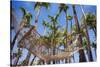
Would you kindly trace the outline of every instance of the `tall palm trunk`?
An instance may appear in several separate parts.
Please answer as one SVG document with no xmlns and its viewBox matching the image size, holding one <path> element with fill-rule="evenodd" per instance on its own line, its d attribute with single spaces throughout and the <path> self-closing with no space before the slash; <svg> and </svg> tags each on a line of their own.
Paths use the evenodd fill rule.
<svg viewBox="0 0 100 67">
<path fill-rule="evenodd" d="M 31 65 L 32 65 L 36 57 L 35 55 L 30 64 Z"/>
<path fill-rule="evenodd" d="M 21 55 L 19 55 L 20 53 L 19 52 L 21 51 L 19 47 L 18 49 L 18 54 L 16 58 L 16 61 L 14 65 L 18 66 L 17 65 Z"/>
<path fill-rule="evenodd" d="M 19 34 L 22 29 L 21 27 L 16 34 L 14 38 L 12 44 L 11 42 L 11 46 L 10 50 L 12 51 L 13 48 L 17 38 Z"/>
<path fill-rule="evenodd" d="M 67 38 L 68 30 L 67 31 L 68 27 L 68 20 L 66 17 L 66 43 L 64 47 L 66 49 L 68 46 L 67 42 Z M 65 63 L 67 63 L 67 59 L 65 59 Z M 65 12 L 66 16 L 67 17 L 67 12 Z"/>
<path fill-rule="evenodd" d="M 96 38 L 97 34 L 96 29 L 93 28 L 93 32 L 94 32 Z"/>
<path fill-rule="evenodd" d="M 41 6 L 37 12 L 37 14 L 35 20 L 35 25 L 37 29 L 38 22 L 38 18 L 40 14 L 40 10 Z"/>
<path fill-rule="evenodd" d="M 86 17 L 83 9 L 81 5 L 81 9 L 84 17 L 85 22 L 84 23 L 86 31 L 86 35 L 87 43 L 88 52 L 87 50 L 88 54 L 89 61 L 93 61 L 93 59 L 91 49 L 90 44 L 90 40 L 87 28 Z"/>
<path fill-rule="evenodd" d="M 25 65 L 28 65 L 29 64 L 30 56 L 31 58 L 31 54 L 32 53 L 28 52 L 25 62 L 24 66 Z"/>
<path fill-rule="evenodd" d="M 45 35 L 46 31 L 46 27 L 44 25 L 44 30 L 43 35 Z"/>
<path fill-rule="evenodd" d="M 53 35 L 53 55 L 55 55 L 55 45 L 56 47 L 55 41 L 55 37 L 56 29 L 55 31 L 56 25 L 55 27 L 55 22 L 53 22 L 53 28 L 54 26 Z M 54 59 L 53 62 L 54 65 L 56 63 Z"/>
<path fill-rule="evenodd" d="M 68 19 L 66 18 L 66 37 L 65 35 L 66 39 L 66 45 L 64 46 L 65 50 L 68 46 L 68 42 L 67 44 L 68 41 L 67 39 L 68 31 Z M 67 13 L 68 6 L 66 6 L 67 9 L 63 11 L 65 12 L 65 15 L 67 18 Z M 65 63 L 67 63 L 67 59 L 65 59 Z"/>
<path fill-rule="evenodd" d="M 71 45 L 72 43 L 72 20 L 70 20 L 71 24 Z M 72 57 L 74 62 L 75 62 L 74 53 Z"/>
<path fill-rule="evenodd" d="M 53 47 L 53 55 L 55 55 L 55 47 Z M 54 65 L 56 63 L 54 59 L 53 62 Z"/>
<path fill-rule="evenodd" d="M 81 36 L 79 24 L 76 12 L 75 7 L 75 5 L 72 5 L 74 17 L 76 26 L 77 32 L 79 35 L 79 46 L 80 48 L 83 47 L 82 44 L 82 36 Z M 84 52 L 84 50 L 82 49 L 80 50 L 79 51 L 79 62 L 86 62 L 86 58 Z"/>
</svg>

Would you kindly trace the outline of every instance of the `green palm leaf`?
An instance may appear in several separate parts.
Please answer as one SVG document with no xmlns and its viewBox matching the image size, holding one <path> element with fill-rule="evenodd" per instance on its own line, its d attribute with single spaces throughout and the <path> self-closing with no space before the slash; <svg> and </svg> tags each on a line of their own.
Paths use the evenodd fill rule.
<svg viewBox="0 0 100 67">
<path fill-rule="evenodd" d="M 23 18 L 26 14 L 28 12 L 24 9 L 26 8 L 20 7 L 20 9 L 23 13 Z"/>
</svg>

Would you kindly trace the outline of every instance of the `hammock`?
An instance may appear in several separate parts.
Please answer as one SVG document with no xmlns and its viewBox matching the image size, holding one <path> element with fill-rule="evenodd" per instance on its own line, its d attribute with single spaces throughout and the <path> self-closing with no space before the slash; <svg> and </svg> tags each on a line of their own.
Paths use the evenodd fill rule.
<svg viewBox="0 0 100 67">
<path fill-rule="evenodd" d="M 39 50 L 34 48 L 36 50 L 32 50 L 33 48 L 31 45 L 33 45 L 36 39 L 41 38 L 39 36 L 37 36 L 37 34 L 35 32 L 32 32 L 32 30 L 33 28 L 30 29 L 22 38 L 19 42 L 19 44 L 22 48 L 26 48 L 28 51 L 31 52 L 33 55 L 37 56 L 41 60 L 45 61 L 45 62 L 48 62 L 53 60 L 63 60 L 63 59 L 69 59 L 75 53 L 84 48 L 83 47 L 82 48 L 78 48 L 76 50 L 70 51 L 69 52 L 63 51 L 63 52 L 54 55 L 45 55 L 44 54 L 38 51 Z M 26 42 L 25 39 L 27 39 L 29 42 L 30 43 L 30 40 L 32 40 L 33 42 L 30 44 L 30 46 L 28 46 L 29 44 L 27 44 L 25 45 L 25 42 Z M 37 44 L 34 44 L 37 45 Z M 31 38 L 33 38 L 31 39 Z M 38 43 L 39 44 L 39 43 Z M 27 47 L 28 46 L 28 47 Z"/>
<path fill-rule="evenodd" d="M 82 49 L 84 48 L 82 47 L 83 48 L 79 48 L 71 52 L 63 52 L 60 54 L 50 55 L 52 56 L 48 55 L 44 55 L 40 52 L 36 51 L 32 51 L 31 49 L 25 48 L 28 50 L 34 55 L 38 57 L 40 59 L 46 62 L 48 62 L 54 60 L 59 60 L 68 59 L 72 57 L 72 55 Z"/>
</svg>

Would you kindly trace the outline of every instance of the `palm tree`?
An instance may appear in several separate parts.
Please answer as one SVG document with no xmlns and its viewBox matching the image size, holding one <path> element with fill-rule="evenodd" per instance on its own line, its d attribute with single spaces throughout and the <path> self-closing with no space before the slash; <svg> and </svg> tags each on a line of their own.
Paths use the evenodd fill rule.
<svg viewBox="0 0 100 67">
<path fill-rule="evenodd" d="M 84 15 L 80 18 L 82 18 L 81 21 L 82 23 L 86 22 L 87 26 L 87 29 L 88 27 L 91 31 L 92 29 L 95 35 L 96 38 L 96 16 L 92 13 L 91 12 L 85 13 L 84 12 L 83 8 L 81 7 L 82 12 Z M 85 27 L 83 23 L 82 25 L 84 27 Z"/>
<path fill-rule="evenodd" d="M 26 27 L 30 26 L 30 21 L 32 18 L 32 14 L 26 11 L 25 8 L 22 7 L 20 8 L 23 13 L 23 18 L 24 20 L 22 21 L 25 21 L 20 23 L 20 27 Z"/>
<path fill-rule="evenodd" d="M 9 20 L 11 20 L 10 25 L 11 23 L 10 27 L 10 31 L 11 29 L 10 34 L 10 39 L 11 37 L 10 41 L 10 45 L 12 42 L 12 30 L 14 30 L 16 34 L 16 30 L 15 26 L 19 25 L 17 23 L 17 21 L 15 13 L 15 9 L 11 7 L 10 15 L 11 19 Z M 11 63 L 10 63 L 12 67 L 12 61 L 11 62 L 12 58 L 12 52 L 10 52 L 11 54 L 10 53 L 11 57 L 10 55 L 11 60 L 10 61 Z M 12 47 L 11 46 L 10 51 L 12 51 Z"/>
<path fill-rule="evenodd" d="M 43 35 L 45 35 L 46 31 L 46 26 L 48 26 L 48 22 L 44 20 L 43 19 L 43 24 L 42 24 L 44 27 L 44 31 Z"/>
<path fill-rule="evenodd" d="M 91 28 L 94 32 L 96 38 L 97 33 L 96 32 L 96 16 L 95 15 L 91 13 L 87 13 L 86 16 L 86 22 L 90 30 Z"/>
<path fill-rule="evenodd" d="M 24 27 L 30 27 L 30 21 L 32 18 L 32 14 L 27 12 L 25 9 L 25 8 L 22 7 L 20 8 L 23 13 L 23 17 L 21 23 L 20 22 L 20 27 L 15 36 L 12 43 L 11 44 L 11 52 L 13 48 L 16 40 L 20 32 L 23 28 Z"/>
<path fill-rule="evenodd" d="M 48 26 L 51 31 L 52 32 L 48 34 L 51 42 L 51 48 L 53 48 L 53 55 L 57 54 L 56 53 L 56 49 L 55 49 L 59 44 L 60 43 L 59 38 L 61 37 L 60 33 L 61 35 L 60 31 L 57 30 L 61 27 L 60 26 L 57 21 L 58 15 L 58 14 L 55 16 L 47 16 L 49 17 L 51 21 L 50 20 L 51 24 L 47 24 L 47 28 Z M 53 63 L 54 64 L 57 62 L 54 60 Z"/>
<path fill-rule="evenodd" d="M 87 22 L 85 20 L 87 19 L 88 20 L 90 18 L 86 18 L 86 16 L 82 7 L 81 5 L 81 9 L 84 17 L 84 23 L 83 21 L 85 27 L 86 33 L 87 44 L 88 52 L 89 61 L 93 61 L 93 59 L 91 49 L 90 44 L 90 40 L 87 27 Z M 94 19 L 93 17 L 92 19 Z"/>
<path fill-rule="evenodd" d="M 76 26 L 77 31 L 76 31 L 79 35 L 79 46 L 80 48 L 83 47 L 82 44 L 82 36 L 81 36 L 79 24 L 76 11 L 75 6 L 76 5 L 72 5 L 74 17 Z M 80 57 L 79 61 L 82 62 L 86 62 L 86 56 L 85 58 L 84 50 L 82 49 L 80 50 L 79 51 L 79 59 Z"/>
<path fill-rule="evenodd" d="M 48 9 L 50 5 L 49 3 L 42 2 L 39 2 L 35 3 L 34 9 L 38 12 L 37 13 L 35 21 L 35 26 L 37 29 L 38 20 L 39 14 L 40 16 L 41 7 L 46 7 L 44 8 Z"/>
<path fill-rule="evenodd" d="M 70 31 L 71 39 L 70 43 L 72 43 L 72 21 L 73 17 L 70 15 L 68 15 L 67 18 L 71 23 L 71 24 L 70 28 L 71 27 Z M 73 56 L 73 60 L 75 61 L 74 57 L 74 53 Z"/>
<path fill-rule="evenodd" d="M 72 32 L 72 21 L 73 17 L 69 15 L 68 14 L 67 18 L 71 23 L 71 27 L 70 25 L 71 29 L 71 34 Z"/>
<path fill-rule="evenodd" d="M 65 4 L 60 4 L 59 9 L 58 15 L 59 13 L 60 15 L 63 10 L 64 12 L 67 18 L 67 12 L 67 11 L 69 7 Z M 68 20 L 66 17 L 66 35 L 65 33 L 66 39 L 66 45 L 64 46 L 66 49 L 67 45 L 67 36 L 68 30 L 67 32 L 68 24 Z M 67 58 L 65 62 L 66 64 L 67 62 Z"/>
<path fill-rule="evenodd" d="M 50 5 L 49 3 L 42 2 L 39 2 L 35 3 L 34 9 L 38 12 L 37 13 L 35 20 L 35 23 L 34 28 L 35 26 L 35 30 L 36 32 L 38 22 L 38 18 L 40 14 L 41 8 L 42 7 L 46 7 L 44 8 L 48 9 Z"/>
<path fill-rule="evenodd" d="M 53 55 L 55 55 L 55 46 L 56 48 L 55 40 L 56 28 L 57 18 L 56 17 L 48 16 L 51 20 L 52 24 L 51 23 L 52 34 L 53 38 L 52 36 L 52 41 L 51 41 L 53 45 L 52 44 L 53 48 Z M 53 61 L 53 64 L 55 64 L 55 61 Z"/>
<path fill-rule="evenodd" d="M 31 25 L 30 26 L 30 21 L 32 18 L 32 17 L 31 13 L 29 13 L 24 9 L 26 8 L 20 7 L 21 11 L 23 12 L 23 16 L 22 21 L 21 20 L 20 26 L 14 38 L 12 43 L 11 44 L 11 52 L 13 48 L 17 38 L 20 32 L 23 28 L 30 27 Z M 16 63 L 17 65 L 17 63 L 19 59 L 18 59 Z"/>
</svg>

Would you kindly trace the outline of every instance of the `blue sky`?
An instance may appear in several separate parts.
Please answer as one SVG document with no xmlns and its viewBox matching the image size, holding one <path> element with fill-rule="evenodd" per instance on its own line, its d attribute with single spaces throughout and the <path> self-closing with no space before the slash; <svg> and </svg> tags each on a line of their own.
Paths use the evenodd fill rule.
<svg viewBox="0 0 100 67">
<path fill-rule="evenodd" d="M 26 1 L 28 2 L 18 1 L 14 1 L 12 2 L 12 6 L 15 10 L 15 12 L 17 19 L 17 20 L 19 24 L 22 19 L 22 13 L 20 9 L 18 8 L 23 7 L 33 15 L 33 17 L 31 21 L 31 24 L 34 25 L 36 13 L 37 13 L 34 9 L 34 4 L 36 3 L 29 1 L 31 2 Z M 48 15 L 55 16 L 58 10 L 58 8 L 59 4 L 55 3 L 52 3 L 48 10 L 43 7 L 41 9 L 38 23 L 38 27 L 37 31 L 41 34 L 43 34 L 43 33 L 44 27 L 43 29 L 42 22 L 43 20 L 50 21 L 50 18 L 49 20 Z M 96 14 L 96 6 L 84 5 L 84 7 L 83 7 L 85 12 L 91 12 L 95 14 Z M 65 25 L 66 21 L 65 14 L 63 11 L 58 19 L 59 24 L 63 27 L 65 27 L 66 23 Z M 78 5 L 76 5 L 76 9 L 79 22 L 82 15 L 82 11 L 81 13 L 80 6 Z M 71 4 L 67 4 L 69 7 L 68 14 L 73 16 L 72 5 Z M 93 31 L 89 31 L 89 33 L 91 41 L 94 41 L 95 39 Z M 70 22 L 68 26 L 68 31 L 70 31 Z M 74 18 L 72 21 L 74 25 Z"/>
<path fill-rule="evenodd" d="M 31 24 L 34 25 L 36 13 L 37 13 L 34 9 L 34 2 L 29 1 L 31 2 L 27 2 L 23 1 L 25 2 L 21 1 L 13 1 L 12 4 L 12 6 L 15 10 L 17 18 L 17 19 L 18 22 L 19 24 L 22 19 L 22 13 L 20 9 L 18 8 L 23 7 L 29 12 L 33 15 L 33 17 L 31 21 Z M 43 32 L 43 28 L 42 23 L 43 20 L 50 21 L 50 18 L 49 20 L 48 15 L 55 16 L 57 13 L 59 4 L 55 3 L 57 4 L 53 3 L 52 3 L 48 10 L 43 7 L 41 9 L 38 23 L 38 29 L 37 29 L 40 34 L 44 33 Z M 85 12 L 91 12 L 95 14 L 96 12 L 96 6 L 84 5 L 84 7 L 83 7 Z M 63 11 L 62 13 L 58 19 L 59 24 L 63 26 L 64 28 L 66 24 L 64 23 L 66 23 L 65 14 Z M 76 9 L 79 22 L 82 15 L 82 11 L 81 13 L 80 6 L 78 5 L 76 5 Z M 72 8 L 73 7 L 69 4 L 66 4 L 69 6 L 68 13 L 69 15 L 73 15 Z M 95 34 L 91 31 L 88 32 L 92 32 L 88 35 L 92 36 Z M 70 22 L 68 26 L 68 31 L 70 31 Z M 72 21 L 74 25 L 74 18 Z M 94 38 L 93 36 L 92 39 Z"/>
</svg>

